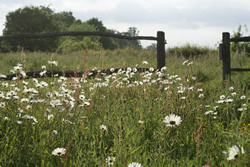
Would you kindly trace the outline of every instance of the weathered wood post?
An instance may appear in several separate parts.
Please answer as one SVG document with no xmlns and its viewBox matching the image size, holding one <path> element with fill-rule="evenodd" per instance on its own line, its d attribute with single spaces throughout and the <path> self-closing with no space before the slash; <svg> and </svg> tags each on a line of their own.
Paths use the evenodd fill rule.
<svg viewBox="0 0 250 167">
<path fill-rule="evenodd" d="M 164 32 L 160 31 L 158 31 L 157 34 L 157 69 L 160 70 L 161 70 L 161 68 L 165 66 L 165 36 Z"/>
<path fill-rule="evenodd" d="M 223 52 L 222 56 L 223 66 L 223 81 L 227 80 L 228 79 L 230 80 L 231 65 L 230 64 L 230 33 L 226 32 L 223 32 Z"/>
</svg>

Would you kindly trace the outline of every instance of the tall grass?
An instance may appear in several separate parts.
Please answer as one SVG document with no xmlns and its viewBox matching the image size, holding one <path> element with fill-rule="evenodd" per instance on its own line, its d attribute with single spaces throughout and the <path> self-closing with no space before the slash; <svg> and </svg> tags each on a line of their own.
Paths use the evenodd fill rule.
<svg viewBox="0 0 250 167">
<path fill-rule="evenodd" d="M 26 63 L 21 66 L 27 71 L 40 70 L 44 64 L 48 69 L 87 70 L 97 67 L 97 69 L 131 67 L 132 71 L 121 71 L 110 75 L 100 74 L 96 76 L 77 78 L 45 78 L 9 81 L 1 81 L 0 102 L 0 166 L 123 166 L 129 166 L 133 161 L 144 166 L 202 166 L 206 165 L 215 166 L 246 166 L 250 163 L 249 158 L 249 92 L 249 73 L 233 73 L 231 82 L 226 84 L 224 89 L 221 79 L 222 68 L 217 54 L 209 53 L 201 57 L 191 58 L 187 60 L 182 57 L 167 55 L 165 72 L 150 72 L 138 73 L 133 71 L 133 67 L 156 67 L 156 53 L 149 51 L 142 51 L 129 49 L 111 51 L 92 51 L 75 53 L 70 55 L 65 55 L 38 53 L 22 53 L 0 55 L 2 65 L 0 69 L 1 74 L 7 74 L 18 63 Z M 249 61 L 245 55 L 232 55 L 232 66 L 245 67 L 249 65 Z M 171 114 L 180 115 L 181 123 L 172 128 L 162 121 Z M 236 150 L 231 158 L 229 149 L 235 146 L 244 152 Z M 58 61 L 58 66 L 48 66 L 48 60 Z M 57 148 L 62 148 L 61 154 L 51 154 Z M 141 63 L 146 60 L 149 64 Z M 110 156 L 111 160 L 107 161 Z"/>
</svg>

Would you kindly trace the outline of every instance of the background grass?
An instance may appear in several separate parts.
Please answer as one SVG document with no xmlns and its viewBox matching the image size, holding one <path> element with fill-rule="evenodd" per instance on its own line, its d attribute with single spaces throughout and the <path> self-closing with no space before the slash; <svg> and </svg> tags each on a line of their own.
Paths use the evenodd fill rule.
<svg viewBox="0 0 250 167">
<path fill-rule="evenodd" d="M 218 53 L 212 51 L 203 55 L 187 58 L 187 65 L 182 65 L 186 58 L 170 52 L 166 52 L 166 79 L 158 79 L 156 72 L 151 75 L 147 73 L 134 73 L 114 74 L 108 79 L 101 75 L 82 80 L 72 78 L 67 80 L 56 78 L 44 78 L 38 79 L 38 83 L 45 81 L 49 85 L 39 89 L 32 79 L 27 80 L 27 85 L 22 80 L 12 81 L 1 81 L 1 91 L 3 95 L 0 100 L 5 106 L 0 108 L 0 166 L 109 166 L 105 159 L 110 156 L 117 157 L 113 166 L 127 166 L 132 162 L 137 162 L 144 166 L 202 166 L 206 164 L 213 166 L 247 166 L 249 162 L 249 110 L 249 85 L 250 77 L 248 72 L 232 73 L 231 81 L 222 85 L 222 62 L 218 60 Z M 99 69 L 129 67 L 156 67 L 156 53 L 152 51 L 127 48 L 126 49 L 93 51 L 89 50 L 84 64 L 84 51 L 65 55 L 50 53 L 9 53 L 0 55 L 0 73 L 7 74 L 18 63 L 22 63 L 25 71 L 41 70 L 41 66 L 46 65 L 49 70 L 48 60 L 55 60 L 59 62 L 57 67 L 52 68 L 60 70 L 89 70 L 95 67 Z M 244 148 L 245 153 L 236 160 L 232 161 L 227 161 L 228 155 L 221 153 L 236 145 Z M 232 53 L 232 67 L 249 67 L 249 57 L 243 54 Z M 171 113 L 178 115 L 182 118 L 182 123 L 174 128 L 167 127 L 163 122 L 164 118 Z M 61 156 L 52 156 L 52 151 L 58 147 L 67 149 L 66 154 Z M 23 98 L 34 99 L 44 99 L 44 102 L 28 103 L 20 102 Z M 233 99 L 233 102 L 216 103 L 224 94 L 226 99 Z M 19 100 L 13 100 L 13 96 L 7 94 L 14 91 L 19 96 Z M 33 88 L 39 92 L 22 93 L 26 88 Z M 53 107 L 51 102 L 58 99 L 63 104 Z M 38 122 L 33 119 L 24 119 L 25 115 L 34 116 Z M 218 114 L 204 114 L 211 110 Z M 48 114 L 53 114 L 53 119 L 48 120 Z M 85 95 L 85 101 L 81 100 L 79 95 Z M 100 129 L 100 125 L 105 125 L 107 130 Z M 84 101 L 90 103 L 81 107 Z M 3 84 L 9 83 L 9 87 L 4 87 Z M 141 64 L 145 60 L 150 64 Z M 57 134 L 53 134 L 53 130 L 57 130 Z M 16 122 L 22 120 L 22 125 Z M 48 96 L 49 91 L 53 96 Z M 178 93 L 181 89 L 184 93 Z M 241 107 L 244 111 L 238 111 Z M 139 119 L 144 123 L 138 123 Z M 231 86 L 234 90 L 230 91 Z M 236 95 L 232 95 L 234 91 Z"/>
</svg>

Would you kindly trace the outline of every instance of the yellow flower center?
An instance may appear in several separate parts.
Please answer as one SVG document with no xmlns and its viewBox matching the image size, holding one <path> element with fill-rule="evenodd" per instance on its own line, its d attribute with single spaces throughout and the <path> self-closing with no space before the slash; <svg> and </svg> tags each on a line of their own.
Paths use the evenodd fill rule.
<svg viewBox="0 0 250 167">
<path fill-rule="evenodd" d="M 172 125 L 175 125 L 177 123 L 174 121 L 170 121 L 171 126 Z"/>
<path fill-rule="evenodd" d="M 237 154 L 233 156 L 235 157 L 234 158 L 236 159 L 240 156 Z"/>
</svg>

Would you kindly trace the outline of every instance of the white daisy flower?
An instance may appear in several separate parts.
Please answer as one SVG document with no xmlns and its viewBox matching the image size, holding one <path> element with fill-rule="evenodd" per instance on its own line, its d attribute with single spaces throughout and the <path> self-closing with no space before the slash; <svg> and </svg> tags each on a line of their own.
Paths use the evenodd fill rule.
<svg viewBox="0 0 250 167">
<path fill-rule="evenodd" d="M 220 98 L 221 100 L 225 99 L 225 95 L 221 95 Z"/>
<path fill-rule="evenodd" d="M 83 95 L 79 95 L 79 99 L 81 100 L 85 100 L 85 96 Z"/>
<path fill-rule="evenodd" d="M 5 106 L 5 102 L 0 102 L 0 108 L 4 108 Z"/>
<path fill-rule="evenodd" d="M 144 167 L 140 164 L 135 162 L 133 162 L 129 164 L 128 167 Z"/>
<path fill-rule="evenodd" d="M 186 65 L 188 62 L 188 60 L 187 60 L 183 62 L 182 65 Z"/>
<path fill-rule="evenodd" d="M 22 124 L 23 122 L 18 120 L 17 122 L 18 124 Z"/>
<path fill-rule="evenodd" d="M 204 90 L 202 89 L 197 89 L 198 92 L 202 92 Z"/>
<path fill-rule="evenodd" d="M 54 119 L 54 115 L 52 114 L 50 114 L 46 117 L 48 117 L 48 120 L 53 120 Z"/>
<path fill-rule="evenodd" d="M 180 125 L 182 121 L 180 116 L 178 116 L 174 114 L 170 114 L 170 115 L 165 117 L 163 121 L 165 124 L 166 122 L 166 126 L 173 127 L 177 126 L 175 125 Z"/>
<path fill-rule="evenodd" d="M 48 61 L 48 64 L 58 66 L 58 62 L 56 61 Z"/>
<path fill-rule="evenodd" d="M 145 122 L 141 120 L 138 121 L 139 124 L 143 124 Z"/>
<path fill-rule="evenodd" d="M 106 131 L 107 129 L 108 128 L 104 125 L 100 125 L 100 129 Z"/>
<path fill-rule="evenodd" d="M 142 61 L 142 64 L 148 64 L 148 62 L 146 61 Z"/>
<path fill-rule="evenodd" d="M 227 160 L 234 160 L 238 158 L 239 156 L 240 150 L 238 146 L 235 145 L 230 148 L 229 149 L 229 158 L 228 156 Z M 241 153 L 244 154 L 244 150 L 242 146 L 241 149 Z"/>
<path fill-rule="evenodd" d="M 167 68 L 167 66 L 166 68 L 165 66 L 161 68 L 161 72 L 165 72 Z"/>
<path fill-rule="evenodd" d="M 187 98 L 184 96 L 179 98 L 183 100 Z"/>
<path fill-rule="evenodd" d="M 53 135 L 57 135 L 58 131 L 57 133 L 57 130 L 53 130 L 52 133 Z"/>
<path fill-rule="evenodd" d="M 224 103 L 224 100 L 219 100 L 215 102 L 221 104 Z"/>
<path fill-rule="evenodd" d="M 203 114 L 207 115 L 215 112 L 211 110 L 209 111 L 207 111 Z"/>
<path fill-rule="evenodd" d="M 152 67 L 150 67 L 149 70 L 150 72 L 154 72 L 154 68 Z"/>
<path fill-rule="evenodd" d="M 7 83 L 2 83 L 2 85 L 5 89 L 6 88 L 10 85 Z"/>
<path fill-rule="evenodd" d="M 106 158 L 106 163 L 107 163 L 109 167 L 114 165 L 114 164 L 116 157 L 110 157 L 110 156 Z"/>
<path fill-rule="evenodd" d="M 60 156 L 65 154 L 66 153 L 66 149 L 64 148 L 56 148 L 56 149 L 52 151 L 52 154 L 56 156 Z"/>
<path fill-rule="evenodd" d="M 246 98 L 246 96 L 244 95 L 239 98 L 242 99 L 242 100 Z"/>
<path fill-rule="evenodd" d="M 7 76 L 2 74 L 0 74 L 0 78 L 7 78 Z"/>
<path fill-rule="evenodd" d="M 232 96 L 234 97 L 236 94 L 236 92 L 231 93 Z"/>
<path fill-rule="evenodd" d="M 233 99 L 227 99 L 224 101 L 228 103 L 233 102 Z"/>
<path fill-rule="evenodd" d="M 202 98 L 204 97 L 204 94 L 198 94 L 200 95 L 197 97 Z"/>
</svg>

